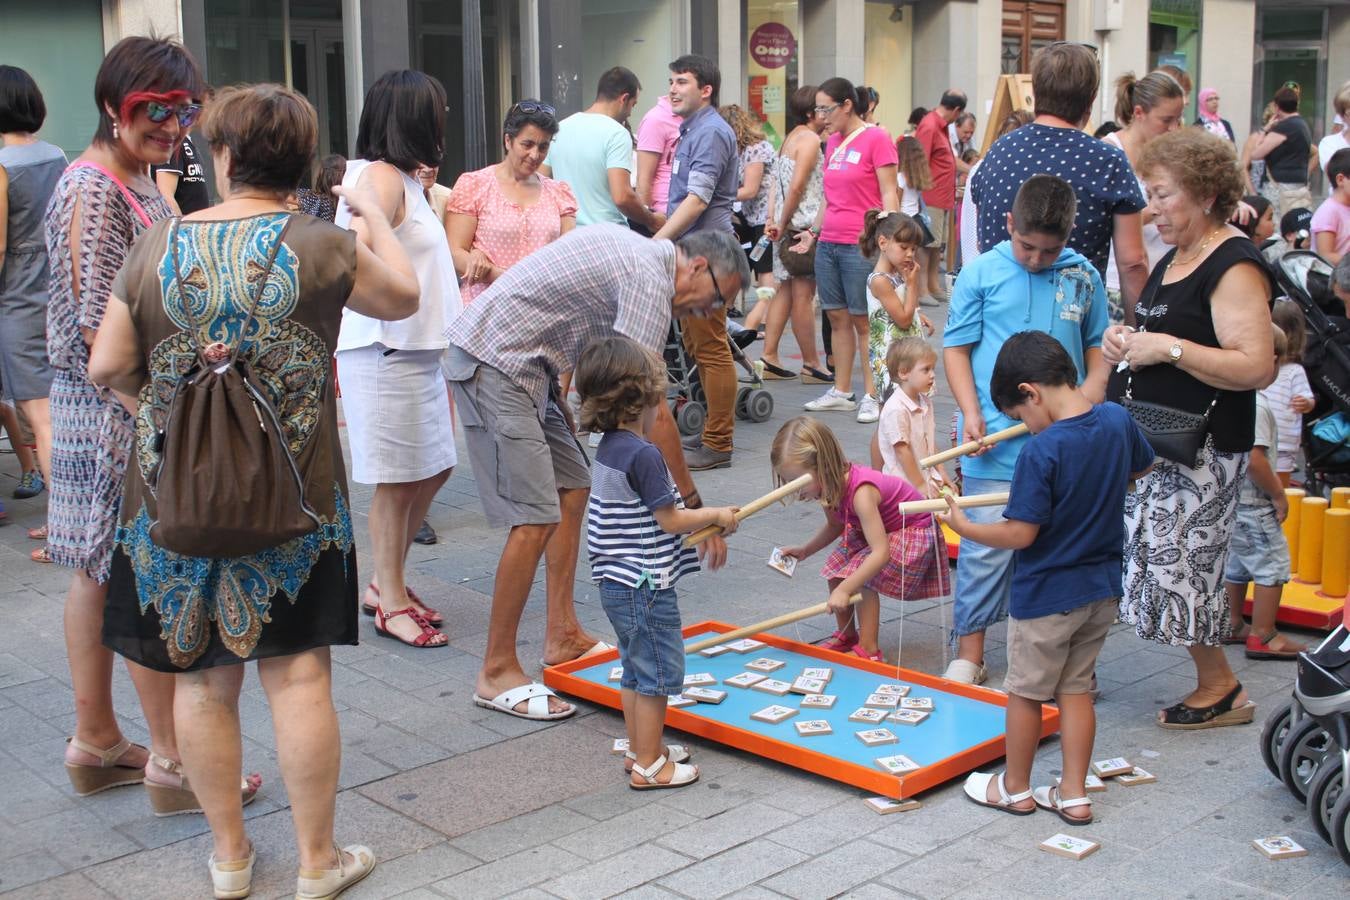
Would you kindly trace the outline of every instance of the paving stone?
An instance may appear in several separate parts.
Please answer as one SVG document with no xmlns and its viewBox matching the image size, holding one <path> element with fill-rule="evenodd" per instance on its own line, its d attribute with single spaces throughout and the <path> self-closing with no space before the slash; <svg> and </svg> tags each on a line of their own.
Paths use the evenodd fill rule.
<svg viewBox="0 0 1350 900">
<path fill-rule="evenodd" d="M 554 839 L 568 836 L 577 830 L 586 830 L 593 820 L 560 805 L 550 805 L 456 837 L 450 842 L 453 846 L 483 861 L 495 860 L 531 847 L 553 842 L 565 850 L 587 859 L 600 858 L 589 852 L 580 852 L 575 841 L 558 841 Z M 590 852 L 598 848 L 585 847 Z"/>
<path fill-rule="evenodd" d="M 855 795 L 843 802 L 816 812 L 768 835 L 769 839 L 778 844 L 810 854 L 820 853 L 822 835 L 828 835 L 831 845 L 867 835 L 884 825 L 886 817 L 871 814 L 865 816 L 860 813 L 871 812 L 863 807 L 863 801 Z"/>
<path fill-rule="evenodd" d="M 858 839 L 836 846 L 808 861 L 788 869 L 764 882 L 764 886 L 791 897 L 802 898 L 829 897 L 876 877 L 894 868 L 898 860 L 905 857 L 903 853 L 865 839 Z M 821 835 L 830 835 L 828 828 Z"/>
<path fill-rule="evenodd" d="M 795 820 L 796 816 L 758 802 L 754 802 L 732 808 L 703 821 L 698 821 L 675 830 L 658 840 L 661 845 L 697 859 L 703 859 L 758 837 Z"/>
<path fill-rule="evenodd" d="M 839 896 L 848 900 L 895 900 L 895 898 L 904 898 L 914 896 L 873 882 L 858 886 Z"/>
<path fill-rule="evenodd" d="M 443 843 L 438 843 L 401 856 L 390 858 L 381 857 L 374 872 L 358 885 L 343 894 L 344 900 L 368 900 L 396 896 L 405 896 L 409 890 L 424 890 L 431 896 L 429 885 L 448 876 L 461 872 L 478 865 L 479 861 Z M 376 841 L 374 835 L 368 840 Z"/>
<path fill-rule="evenodd" d="M 556 847 L 546 845 L 532 848 L 465 871 L 432 884 L 431 888 L 449 897 L 473 900 L 491 896 L 502 896 L 575 870 L 585 865 L 585 861 Z"/>
<path fill-rule="evenodd" d="M 917 896 L 936 898 L 951 896 L 982 878 L 1004 869 L 1015 863 L 1028 866 L 1044 865 L 1043 861 L 1035 860 L 1031 855 L 1046 856 L 1043 852 L 1032 849 L 1020 852 L 981 839 L 971 834 L 942 845 L 941 853 L 932 853 L 913 859 L 875 879 L 879 883 Z M 874 834 L 870 840 L 885 848 L 890 846 Z M 1044 837 L 1049 837 L 1055 831 L 1047 831 Z"/>
<path fill-rule="evenodd" d="M 7 859 L 0 869 L 0 892 L 12 891 L 50 879 L 67 872 L 68 868 L 53 855 L 45 850 L 36 850 Z M 33 896 L 62 897 L 60 893 L 51 893 L 47 887 L 33 890 Z"/>
<path fill-rule="evenodd" d="M 656 879 L 687 864 L 690 860 L 685 856 L 648 843 L 628 853 L 601 860 L 575 869 L 542 885 L 543 889 L 567 900 L 585 900 L 589 898 L 611 897 Z"/>
<path fill-rule="evenodd" d="M 659 883 L 684 896 L 695 898 L 718 898 L 733 894 L 741 897 L 746 886 L 776 874 L 787 868 L 809 859 L 809 854 L 780 845 L 767 839 L 759 839 L 736 847 L 687 866 L 661 879 Z"/>
<path fill-rule="evenodd" d="M 675 810 L 645 807 L 593 824 L 587 824 L 577 816 L 569 814 L 565 820 L 572 826 L 552 841 L 555 845 L 584 858 L 598 860 L 620 853 L 630 852 L 632 848 L 696 821 L 693 817 Z M 630 791 L 639 794 L 644 792 Z"/>
</svg>

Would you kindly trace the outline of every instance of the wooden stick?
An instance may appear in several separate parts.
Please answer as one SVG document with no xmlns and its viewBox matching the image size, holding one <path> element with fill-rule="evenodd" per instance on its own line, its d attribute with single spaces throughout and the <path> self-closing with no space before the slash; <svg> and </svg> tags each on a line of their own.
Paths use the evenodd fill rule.
<svg viewBox="0 0 1350 900">
<path fill-rule="evenodd" d="M 982 448 L 991 446 L 1001 441 L 1027 434 L 1028 430 L 1026 425 L 1020 423 L 1014 426 L 989 434 L 980 440 L 967 442 L 919 461 L 920 468 L 929 468 L 959 457 L 972 453 Z"/>
<path fill-rule="evenodd" d="M 750 516 L 808 486 L 814 478 L 808 473 L 792 481 L 782 485 L 769 493 L 742 506 L 734 516 L 738 523 Z M 714 535 L 722 532 L 721 526 L 710 525 L 692 533 L 685 538 L 684 547 L 693 547 Z"/>
<path fill-rule="evenodd" d="M 959 508 L 983 507 L 1001 505 L 1006 505 L 1009 499 L 1009 492 L 1000 492 L 956 497 L 956 503 Z M 902 515 L 939 512 L 949 509 L 946 500 L 942 498 L 902 502 L 898 504 L 898 510 Z"/>
<path fill-rule="evenodd" d="M 767 631 L 781 626 L 829 612 L 828 603 L 822 603 L 774 617 L 752 625 L 739 628 L 697 642 L 686 647 L 686 653 L 696 653 L 707 648 Z M 862 600 L 862 593 L 851 596 L 848 603 L 855 604 Z"/>
</svg>

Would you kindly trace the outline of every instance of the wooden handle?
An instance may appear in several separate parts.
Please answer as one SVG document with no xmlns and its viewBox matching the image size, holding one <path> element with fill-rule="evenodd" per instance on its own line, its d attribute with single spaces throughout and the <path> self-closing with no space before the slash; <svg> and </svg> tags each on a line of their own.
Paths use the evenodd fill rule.
<svg viewBox="0 0 1350 900">
<path fill-rule="evenodd" d="M 687 654 L 695 653 L 708 648 L 771 630 L 778 627 L 829 612 L 828 603 L 822 603 L 774 617 L 752 625 L 740 628 L 699 641 L 685 647 Z M 854 605 L 862 599 L 861 593 L 850 596 L 849 603 Z"/>
<path fill-rule="evenodd" d="M 814 478 L 808 473 L 792 481 L 782 485 L 769 493 L 741 507 L 735 514 L 735 518 L 738 523 L 748 517 L 808 486 Z M 693 547 L 714 535 L 721 533 L 722 527 L 715 525 L 710 525 L 692 533 L 685 538 L 684 547 Z"/>
<path fill-rule="evenodd" d="M 1014 426 L 989 434 L 977 441 L 970 441 L 923 459 L 919 461 L 920 468 L 928 468 L 968 454 L 1008 439 L 1020 436 L 1029 433 L 1026 425 L 1020 423 Z"/>
<path fill-rule="evenodd" d="M 1009 492 L 1000 492 L 956 497 L 956 505 L 960 508 L 985 507 L 989 506 L 1006 505 L 1009 499 Z M 948 510 L 948 505 L 945 499 L 939 498 L 903 502 L 898 504 L 898 510 L 902 515 L 938 512 Z"/>
</svg>

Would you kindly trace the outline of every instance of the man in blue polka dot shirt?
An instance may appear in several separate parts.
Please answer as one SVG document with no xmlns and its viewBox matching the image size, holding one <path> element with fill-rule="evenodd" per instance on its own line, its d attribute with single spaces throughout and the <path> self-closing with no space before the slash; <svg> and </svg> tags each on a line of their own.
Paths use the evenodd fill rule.
<svg viewBox="0 0 1350 900">
<path fill-rule="evenodd" d="M 996 141 L 978 168 L 969 189 L 978 211 L 978 244 L 983 254 L 1006 238 L 1006 221 L 1020 186 L 1033 174 L 1052 174 L 1072 184 L 1077 200 L 1077 214 L 1069 246 L 1089 259 L 1104 278 L 1112 244 L 1119 270 L 1126 324 L 1133 324 L 1134 307 L 1149 274 L 1140 215 L 1146 204 L 1125 154 L 1114 146 L 1095 139 L 1080 129 L 1088 122 L 1100 83 L 1096 52 L 1086 45 L 1061 42 L 1039 49 L 1031 61 L 1036 118 L 1031 124 L 1015 130 Z"/>
</svg>

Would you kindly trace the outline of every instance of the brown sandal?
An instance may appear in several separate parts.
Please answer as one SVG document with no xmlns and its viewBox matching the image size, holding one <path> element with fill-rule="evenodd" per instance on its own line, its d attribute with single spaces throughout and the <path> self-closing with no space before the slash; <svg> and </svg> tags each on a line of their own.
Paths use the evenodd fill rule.
<svg viewBox="0 0 1350 900">
<path fill-rule="evenodd" d="M 45 564 L 51 564 L 53 560 L 47 546 L 43 546 L 30 552 L 30 559 L 36 563 Z"/>
<path fill-rule="evenodd" d="M 148 767 L 153 766 L 165 773 L 178 779 L 178 785 L 164 784 L 145 778 L 144 782 L 155 816 L 163 817 L 204 812 L 183 771 L 181 763 L 151 752 Z M 255 799 L 261 784 L 261 777 L 255 774 L 241 780 L 241 805 L 246 806 Z"/>
<path fill-rule="evenodd" d="M 444 618 L 438 611 L 426 605 L 415 592 L 412 588 L 405 586 L 405 591 L 408 597 L 418 609 L 420 615 L 432 626 L 439 628 L 444 625 Z M 362 612 L 369 616 L 375 616 L 378 604 L 362 603 Z M 373 592 L 377 598 L 381 596 L 379 589 L 373 582 L 368 585 L 367 590 Z"/>
<path fill-rule="evenodd" d="M 95 757 L 101 761 L 97 765 L 73 763 L 68 760 L 64 763 L 68 776 L 77 795 L 83 797 L 92 795 L 115 787 L 139 784 L 144 781 L 144 767 L 119 764 L 120 759 L 133 749 L 147 749 L 124 738 L 112 747 L 105 750 L 99 749 L 74 737 L 68 737 L 67 744 L 77 750 Z"/>
<path fill-rule="evenodd" d="M 430 624 L 413 605 L 393 613 L 387 613 L 377 603 L 375 615 L 375 630 L 379 634 L 416 648 L 440 648 L 448 645 L 448 637 Z M 394 633 L 387 628 L 388 621 L 401 615 L 406 615 L 422 629 L 415 639 L 408 640 Z"/>
<path fill-rule="evenodd" d="M 32 528 L 27 530 L 27 537 L 32 540 L 45 541 L 48 539 L 48 529 L 46 524 L 37 528 Z"/>
</svg>

